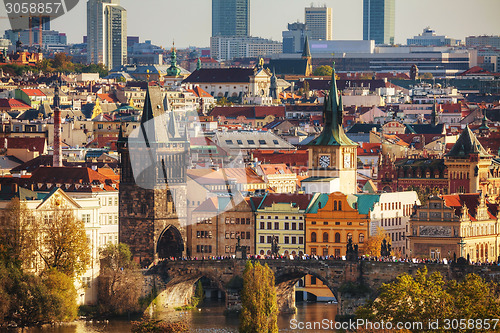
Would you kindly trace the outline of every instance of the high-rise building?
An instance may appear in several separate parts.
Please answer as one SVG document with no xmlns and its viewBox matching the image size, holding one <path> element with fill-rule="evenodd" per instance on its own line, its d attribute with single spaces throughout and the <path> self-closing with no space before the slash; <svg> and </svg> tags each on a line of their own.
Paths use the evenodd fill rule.
<svg viewBox="0 0 500 333">
<path fill-rule="evenodd" d="M 88 0 L 87 5 L 87 62 L 96 64 L 101 62 L 108 68 L 112 68 L 124 65 L 127 61 L 127 13 L 125 9 L 119 5 L 119 0 Z"/>
<path fill-rule="evenodd" d="M 237 36 L 242 37 L 249 36 L 250 32 L 250 0 L 212 0 L 212 36 Z"/>
<path fill-rule="evenodd" d="M 312 38 L 310 29 L 308 31 L 307 25 L 303 23 L 296 22 L 288 25 L 288 31 L 282 31 L 283 43 L 283 53 L 299 53 L 303 52 L 303 49 L 305 42 L 306 37 Z"/>
<path fill-rule="evenodd" d="M 395 0 L 363 0 L 363 40 L 375 40 L 375 44 L 394 44 L 395 28 Z"/>
<path fill-rule="evenodd" d="M 333 38 L 332 12 L 332 8 L 328 8 L 325 6 L 323 7 L 311 7 L 305 8 L 305 23 L 308 28 L 311 32 L 311 38 L 318 40 L 332 40 Z"/>
</svg>

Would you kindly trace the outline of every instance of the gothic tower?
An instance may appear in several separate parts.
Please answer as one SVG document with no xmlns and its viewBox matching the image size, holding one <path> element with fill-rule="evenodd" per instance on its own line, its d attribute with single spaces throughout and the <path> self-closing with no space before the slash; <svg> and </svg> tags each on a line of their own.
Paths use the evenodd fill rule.
<svg viewBox="0 0 500 333">
<path fill-rule="evenodd" d="M 186 255 L 186 174 L 189 146 L 186 137 L 180 135 L 174 113 L 168 110 L 168 100 L 162 98 L 162 93 L 160 87 L 149 87 L 146 96 L 140 126 L 125 139 L 121 130 L 118 142 L 118 148 L 121 158 L 121 174 L 119 194 L 120 202 L 119 241 L 129 245 L 134 259 L 144 267 L 149 265 L 156 259 L 175 257 Z"/>
<path fill-rule="evenodd" d="M 488 186 L 489 168 L 493 157 L 486 151 L 470 128 L 467 125 L 452 148 L 445 156 L 445 164 L 448 170 L 449 184 L 449 193 L 476 193 L 480 191 L 485 193 Z"/>
<path fill-rule="evenodd" d="M 323 119 L 324 125 L 323 130 L 320 135 L 308 144 L 309 148 L 309 175 L 313 177 L 326 178 L 331 178 L 336 177 L 340 178 L 340 189 L 342 193 L 347 194 L 357 193 L 357 144 L 349 139 L 346 135 L 342 127 L 343 121 L 343 108 L 341 96 L 337 90 L 334 65 L 333 67 L 330 91 L 324 105 L 323 112 Z"/>
</svg>

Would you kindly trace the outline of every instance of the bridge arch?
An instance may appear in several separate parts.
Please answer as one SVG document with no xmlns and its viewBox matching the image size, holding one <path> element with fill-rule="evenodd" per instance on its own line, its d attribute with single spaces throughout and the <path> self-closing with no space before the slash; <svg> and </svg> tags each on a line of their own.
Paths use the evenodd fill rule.
<svg viewBox="0 0 500 333">
<path fill-rule="evenodd" d="M 275 282 L 277 293 L 278 307 L 281 313 L 293 313 L 296 311 L 295 302 L 295 292 L 294 288 L 298 281 L 305 277 L 306 275 L 310 275 L 321 281 L 332 293 L 337 301 L 338 299 L 338 289 L 342 281 L 336 281 L 332 279 L 322 271 L 304 266 L 296 266 L 274 269 L 275 275 Z"/>
<path fill-rule="evenodd" d="M 227 297 L 228 291 L 221 276 L 222 272 L 212 269 L 197 268 L 192 265 L 186 269 L 178 269 L 174 266 L 178 263 L 181 265 L 182 261 L 172 261 L 173 267 L 163 271 L 164 264 L 170 261 L 165 261 L 159 264 L 155 273 L 161 276 L 162 283 L 158 283 L 157 289 L 159 291 L 152 305 L 159 304 L 159 310 L 170 308 L 168 309 L 190 305 L 195 294 L 196 286 L 199 280 L 204 278 L 208 281 L 221 292 L 223 297 Z"/>
</svg>

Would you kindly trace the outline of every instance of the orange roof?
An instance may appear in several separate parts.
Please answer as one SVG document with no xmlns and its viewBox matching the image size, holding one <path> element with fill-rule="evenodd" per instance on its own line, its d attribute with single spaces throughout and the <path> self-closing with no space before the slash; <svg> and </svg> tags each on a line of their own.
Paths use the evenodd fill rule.
<svg viewBox="0 0 500 333">
<path fill-rule="evenodd" d="M 261 164 L 260 167 L 265 175 L 278 174 L 292 174 L 291 170 L 288 168 L 286 164 Z"/>
<path fill-rule="evenodd" d="M 20 89 L 29 96 L 32 97 L 42 97 L 46 96 L 41 90 L 37 89 Z"/>
<path fill-rule="evenodd" d="M 198 86 L 196 86 L 192 89 L 188 89 L 186 90 L 193 93 L 197 96 L 195 97 L 203 98 L 207 98 L 214 97 L 207 92 Z"/>
<path fill-rule="evenodd" d="M 110 103 L 114 103 L 118 102 L 114 96 L 115 95 L 107 94 L 97 94 L 97 97 L 103 101 Z"/>
</svg>

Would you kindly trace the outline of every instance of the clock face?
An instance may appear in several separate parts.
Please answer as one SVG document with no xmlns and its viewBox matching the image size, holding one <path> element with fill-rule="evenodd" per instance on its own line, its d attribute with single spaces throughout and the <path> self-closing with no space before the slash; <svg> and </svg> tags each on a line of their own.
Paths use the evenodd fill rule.
<svg viewBox="0 0 500 333">
<path fill-rule="evenodd" d="M 323 168 L 327 168 L 330 164 L 330 156 L 326 155 L 322 155 L 324 156 L 320 156 L 319 161 L 320 166 Z"/>
<path fill-rule="evenodd" d="M 344 154 L 344 167 L 346 168 L 350 168 L 351 166 L 350 154 L 346 154 L 345 156 Z"/>
</svg>

